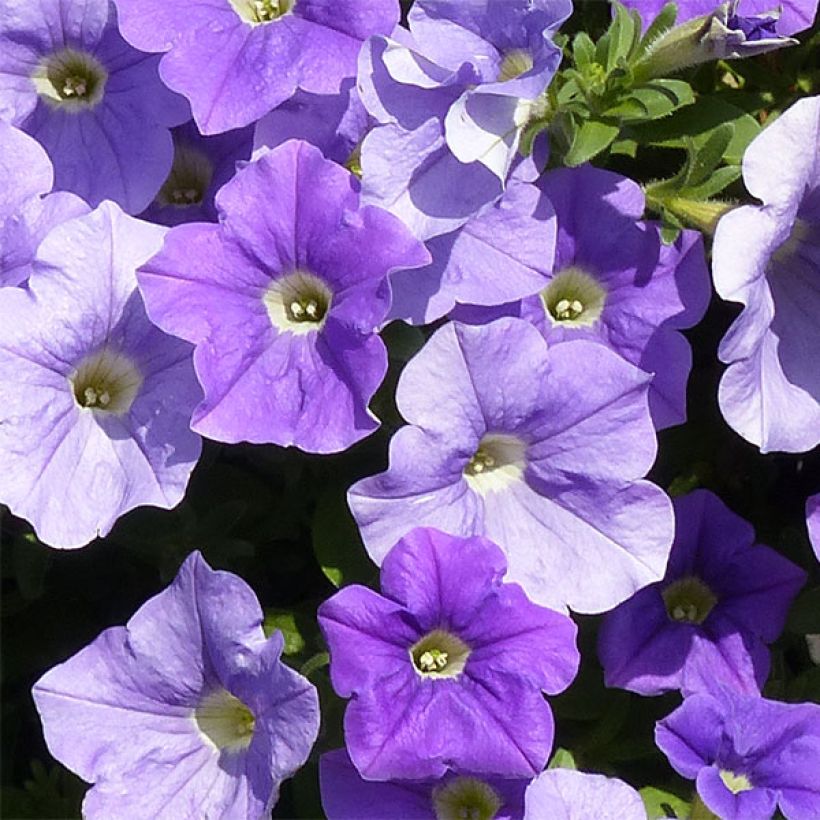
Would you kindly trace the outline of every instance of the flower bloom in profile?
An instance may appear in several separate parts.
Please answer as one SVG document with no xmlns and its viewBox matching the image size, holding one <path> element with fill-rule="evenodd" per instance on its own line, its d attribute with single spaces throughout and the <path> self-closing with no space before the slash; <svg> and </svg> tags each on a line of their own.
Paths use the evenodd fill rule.
<svg viewBox="0 0 820 820">
<path fill-rule="evenodd" d="M 479 776 L 449 773 L 439 778 L 427 780 L 398 780 L 383 782 L 364 779 L 354 766 L 346 750 L 340 749 L 324 754 L 320 760 L 319 771 L 322 805 L 328 820 L 435 820 L 463 818 L 473 818 L 499 820 L 521 820 L 524 816 L 524 794 L 529 779 L 490 778 Z"/>
<path fill-rule="evenodd" d="M 483 535 L 498 544 L 508 557 L 510 580 L 520 583 L 530 598 L 543 605 L 587 613 L 604 612 L 632 595 L 637 589 L 662 578 L 675 527 L 670 500 L 656 485 L 640 480 L 652 465 L 657 447 L 646 398 L 649 377 L 601 345 L 584 339 L 549 347 L 534 326 L 521 319 L 503 318 L 478 328 L 451 322 L 436 332 L 400 375 L 396 396 L 398 410 L 408 422 L 391 440 L 388 471 L 355 483 L 347 496 L 370 556 L 379 564 L 392 544 L 413 526 L 432 526 L 456 535 Z"/>
<path fill-rule="evenodd" d="M 319 733 L 319 706 L 315 687 L 280 661 L 284 640 L 278 630 L 266 641 L 262 626 L 263 613 L 251 588 L 235 574 L 211 569 L 198 551 L 188 556 L 171 585 L 145 603 L 124 626 L 109 627 L 84 649 L 43 675 L 33 687 L 34 701 L 42 721 L 47 746 L 54 757 L 93 786 L 83 799 L 84 818 L 223 818 L 227 820 L 257 820 L 269 813 L 277 800 L 280 783 L 302 767 Z"/>
<path fill-rule="evenodd" d="M 820 311 L 820 292 L 817 287 L 820 270 L 820 96 L 799 100 L 750 144 L 743 157 L 743 176 L 747 189 L 764 204 L 743 206 L 729 212 L 718 223 L 713 246 L 713 276 L 716 289 L 721 298 L 742 303 L 744 308 L 720 343 L 719 358 L 729 365 L 722 378 L 718 396 L 723 416 L 732 428 L 763 451 L 803 452 L 812 449 L 820 442 Z"/>
<path fill-rule="evenodd" d="M 53 183 L 53 168 L 45 151 L 31 136 L 7 123 L 0 120 L 0 287 L 24 284 L 30 276 L 32 263 L 37 247 L 51 228 L 63 221 L 88 212 L 89 208 L 79 197 L 67 192 L 50 193 Z"/>
<path fill-rule="evenodd" d="M 214 200 L 217 191 L 235 175 L 237 162 L 250 160 L 254 130 L 249 127 L 207 137 L 201 135 L 192 121 L 173 129 L 174 158 L 170 173 L 147 209 L 139 217 L 143 219 L 169 226 L 198 221 L 217 222 L 217 212 Z"/>
<path fill-rule="evenodd" d="M 382 595 L 359 585 L 345 587 L 320 606 L 317 618 L 330 650 L 330 679 L 338 695 L 351 699 L 344 719 L 345 739 L 350 758 L 366 780 L 442 778 L 449 768 L 459 774 L 532 777 L 544 768 L 551 751 L 554 727 L 551 711 L 541 692 L 556 694 L 568 686 L 576 674 L 580 658 L 575 643 L 576 627 L 568 617 L 531 603 L 519 585 L 501 582 L 507 567 L 502 551 L 484 537 L 459 538 L 421 527 L 404 536 L 385 557 L 381 571 Z"/>
<path fill-rule="evenodd" d="M 623 781 L 598 774 L 591 774 L 563 768 L 553 768 L 541 773 L 527 788 L 525 795 L 525 809 L 524 820 L 545 820 L 550 817 L 556 820 L 608 820 L 646 820 L 647 815 L 641 797 L 637 791 Z"/>
<path fill-rule="evenodd" d="M 161 252 L 143 266 L 138 275 L 150 318 L 165 330 L 197 345 L 193 362 L 206 395 L 193 414 L 192 429 L 210 438 L 231 443 L 242 441 L 295 446 L 313 452 L 341 451 L 375 430 L 379 424 L 366 406 L 384 377 L 387 365 L 386 348 L 376 332 L 388 312 L 390 296 L 387 274 L 394 268 L 419 266 L 430 259 L 425 249 L 396 218 L 381 209 L 360 205 L 357 179 L 311 145 L 291 140 L 245 167 L 216 196 L 220 224 L 187 224 L 170 229 Z"/>
<path fill-rule="evenodd" d="M 310 0 L 223 0 L 192 6 L 188 0 L 116 0 L 122 36 L 135 47 L 148 52 L 165 52 L 159 67 L 163 82 L 189 99 L 196 123 L 205 135 L 249 125 L 290 98 L 299 89 L 315 94 L 337 94 L 344 79 L 355 76 L 358 54 L 364 40 L 375 34 L 389 34 L 400 20 L 398 0 L 336 0 L 332 4 Z"/>
<path fill-rule="evenodd" d="M 820 493 L 810 497 L 806 503 L 806 515 L 807 527 L 810 541 L 814 550 L 815 554 L 820 562 Z"/>
<path fill-rule="evenodd" d="M 113 6 L 106 0 L 44 0 L 35 4 L 21 0 L 4 0 L 0 21 L 0 118 L 13 123 L 37 139 L 46 149 L 54 166 L 55 188 L 76 193 L 94 207 L 106 198 L 116 201 L 127 213 L 140 213 L 154 197 L 171 169 L 173 147 L 169 128 L 185 121 L 190 115 L 184 100 L 163 86 L 157 72 L 158 58 L 130 48 L 118 34 Z"/>
<path fill-rule="evenodd" d="M 644 195 L 639 185 L 615 173 L 587 166 L 556 170 L 544 175 L 537 185 L 555 209 L 557 222 L 556 258 L 553 271 L 549 272 L 538 293 L 520 302 L 493 308 L 461 308 L 452 315 L 459 320 L 483 323 L 502 315 L 515 315 L 533 322 L 551 345 L 571 339 L 591 339 L 604 343 L 627 361 L 654 375 L 649 390 L 650 411 L 658 429 L 686 421 L 686 387 L 692 360 L 690 345 L 678 330 L 694 326 L 705 314 L 710 295 L 709 277 L 701 236 L 696 231 L 684 231 L 673 245 L 662 244 L 657 226 L 639 220 L 644 210 Z"/>
<path fill-rule="evenodd" d="M 169 509 L 181 500 L 201 448 L 201 439 L 189 429 L 190 414 L 202 396 L 192 366 L 191 346 L 161 332 L 149 322 L 136 284 L 135 269 L 160 248 L 165 229 L 126 216 L 114 203 L 104 203 L 91 213 L 55 226 L 39 247 L 27 288 L 1 288 L 0 296 L 0 383 L 4 385 L 0 422 L 0 501 L 33 524 L 39 538 L 54 547 L 75 548 L 109 532 L 117 518 L 132 508 L 147 504 Z"/>
<path fill-rule="evenodd" d="M 361 145 L 363 192 L 368 201 L 386 208 L 401 218 L 419 238 L 427 239 L 456 230 L 502 194 L 511 169 L 521 159 L 517 152 L 521 134 L 560 62 L 561 52 L 550 39 L 571 10 L 569 0 L 510 0 L 502 3 L 484 0 L 466 3 L 455 0 L 418 0 L 408 14 L 410 33 L 398 27 L 391 37 L 373 37 L 365 44 L 359 59 L 358 84 L 363 103 L 377 124 Z M 530 182 L 542 170 L 530 163 Z"/>
<path fill-rule="evenodd" d="M 718 497 L 704 489 L 674 499 L 677 529 L 664 580 L 643 589 L 604 617 L 599 637 L 599 653 L 607 685 L 620 687 L 648 696 L 673 689 L 682 689 L 685 694 L 708 688 L 716 678 L 740 690 L 757 694 L 768 676 L 770 661 L 766 644 L 773 642 L 783 629 L 790 604 L 805 581 L 807 574 L 771 548 L 755 544 L 754 531 L 750 524 L 729 510 Z"/>
<path fill-rule="evenodd" d="M 820 797 L 820 706 L 812 703 L 791 704 L 719 689 L 713 694 L 699 693 L 686 698 L 681 706 L 656 725 L 656 743 L 676 771 L 685 778 L 696 781 L 697 792 L 707 808 L 723 820 L 769 820 L 778 808 L 790 820 L 816 820 Z"/>
</svg>

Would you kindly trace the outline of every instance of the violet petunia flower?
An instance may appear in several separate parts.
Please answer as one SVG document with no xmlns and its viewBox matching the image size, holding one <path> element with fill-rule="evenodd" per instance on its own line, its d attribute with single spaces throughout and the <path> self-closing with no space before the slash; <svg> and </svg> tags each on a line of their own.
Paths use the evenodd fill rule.
<svg viewBox="0 0 820 820">
<path fill-rule="evenodd" d="M 31 273 L 31 267 L 37 247 L 52 227 L 66 220 L 88 212 L 89 208 L 79 197 L 67 192 L 50 193 L 53 183 L 53 168 L 46 152 L 33 138 L 10 124 L 0 121 L 0 287 L 25 284 Z"/>
<path fill-rule="evenodd" d="M 790 604 L 806 580 L 806 573 L 771 548 L 756 544 L 752 526 L 728 509 L 718 497 L 703 489 L 673 500 L 678 528 L 664 579 L 643 589 L 604 617 L 599 636 L 599 654 L 607 684 L 650 696 L 678 688 L 687 694 L 710 687 L 715 679 L 747 693 L 758 693 L 768 674 L 770 662 L 767 645 L 777 639 L 784 626 Z"/>
<path fill-rule="evenodd" d="M 54 166 L 55 189 L 74 192 L 93 206 L 108 198 L 115 201 L 128 213 L 140 213 L 154 197 L 171 168 L 173 149 L 169 128 L 184 121 L 190 116 L 186 102 L 163 86 L 157 72 L 158 58 L 129 48 L 117 31 L 114 7 L 106 0 L 44 0 L 35 4 L 21 0 L 4 0 L 0 15 L 0 120 L 10 121 L 37 139 L 47 151 Z"/>
<path fill-rule="evenodd" d="M 519 585 L 501 582 L 508 566 L 498 546 L 481 537 L 457 538 L 432 529 L 418 528 L 403 537 L 385 557 L 381 572 L 382 595 L 359 585 L 345 587 L 319 607 L 318 620 L 330 651 L 330 676 L 338 695 L 350 699 L 344 721 L 346 747 L 359 773 L 367 780 L 442 778 L 448 770 L 473 776 L 532 777 L 544 768 L 552 748 L 554 726 L 551 711 L 541 692 L 555 694 L 567 688 L 579 665 L 575 625 L 568 617 L 531 603 Z"/>
<path fill-rule="evenodd" d="M 820 444 L 820 326 L 820 290 L 815 286 L 820 270 L 820 95 L 800 100 L 751 142 L 743 157 L 743 178 L 750 193 L 764 203 L 736 208 L 724 216 L 717 226 L 713 249 L 713 280 L 721 298 L 742 303 L 744 308 L 720 343 L 719 356 L 729 366 L 721 380 L 718 397 L 723 416 L 732 428 L 763 451 L 803 452 Z"/>
<path fill-rule="evenodd" d="M 491 818 L 495 820 L 522 820 L 524 813 L 524 792 L 530 780 L 491 778 L 449 773 L 438 779 L 417 781 L 396 780 L 387 782 L 367 780 L 361 777 L 344 748 L 324 754 L 320 760 L 319 773 L 323 809 L 328 820 L 440 820 L 444 818 Z"/>
<path fill-rule="evenodd" d="M 807 528 L 810 542 L 819 561 L 820 561 L 820 494 L 816 494 L 808 498 L 806 504 L 806 516 Z"/>
<path fill-rule="evenodd" d="M 361 145 L 364 197 L 398 215 L 418 237 L 425 240 L 457 230 L 481 209 L 499 198 L 518 156 L 519 139 L 559 63 L 562 54 L 550 38 L 572 9 L 568 0 L 473 0 L 468 3 L 445 0 L 425 0 L 415 3 L 409 13 L 410 32 L 398 28 L 391 37 L 375 37 L 366 43 L 359 58 L 358 86 L 363 103 L 377 124 Z M 541 171 L 533 166 L 533 179 Z"/>
<path fill-rule="evenodd" d="M 252 154 L 253 129 L 248 127 L 209 137 L 201 136 L 192 120 L 173 130 L 174 158 L 171 170 L 154 199 L 139 218 L 169 226 L 198 221 L 217 222 L 217 210 L 214 202 L 217 191 L 235 175 L 238 163 L 248 161 Z"/>
<path fill-rule="evenodd" d="M 658 430 L 686 421 L 686 387 L 692 361 L 690 345 L 679 331 L 693 326 L 704 316 L 710 297 L 709 275 L 700 233 L 685 230 L 673 245 L 662 244 L 657 226 L 639 220 L 645 208 L 641 187 L 625 177 L 589 166 L 551 171 L 537 185 L 555 209 L 557 221 L 556 260 L 537 293 L 519 303 L 490 308 L 457 308 L 452 318 L 480 324 L 502 315 L 516 315 L 533 323 L 551 345 L 573 339 L 592 339 L 605 344 L 629 362 L 654 375 L 649 390 L 650 411 Z"/>
<path fill-rule="evenodd" d="M 278 630 L 266 641 L 262 626 L 263 613 L 251 588 L 235 574 L 212 570 L 198 551 L 188 556 L 171 585 L 145 603 L 124 626 L 109 627 L 84 649 L 43 675 L 32 689 L 50 753 L 65 766 L 94 785 L 83 801 L 83 817 L 116 820 L 139 817 L 256 820 L 269 814 L 277 800 L 280 784 L 304 765 L 319 729 L 319 706 L 315 687 L 280 661 L 284 640 Z"/>
<path fill-rule="evenodd" d="M 815 18 L 818 4 L 817 0 L 740 0 L 735 9 L 735 17 L 739 11 L 746 15 L 745 20 L 752 20 L 758 15 L 771 18 L 771 12 L 780 9 L 779 19 L 776 19 L 774 28 L 779 35 L 793 35 L 811 27 Z M 676 0 L 678 24 L 712 13 L 721 5 L 720 0 Z M 639 11 L 645 29 L 670 0 L 620 0 L 624 6 Z"/>
<path fill-rule="evenodd" d="M 129 217 L 109 201 L 90 213 L 54 227 L 39 247 L 27 288 L 0 288 L 0 376 L 5 396 L 0 414 L 0 501 L 33 524 L 39 538 L 54 547 L 75 548 L 109 532 L 117 518 L 132 508 L 147 504 L 168 509 L 181 500 L 201 448 L 200 438 L 189 430 L 190 414 L 202 395 L 193 371 L 191 346 L 161 332 L 149 322 L 136 286 L 135 269 L 160 248 L 165 229 Z"/>
<path fill-rule="evenodd" d="M 552 768 L 540 774 L 527 788 L 525 796 L 525 809 L 524 820 L 594 820 L 646 820 L 647 815 L 640 795 L 635 789 L 618 779 L 561 768 Z"/>
<path fill-rule="evenodd" d="M 358 180 L 307 143 L 291 140 L 245 167 L 216 195 L 220 224 L 187 224 L 170 229 L 162 251 L 141 268 L 138 277 L 151 319 L 165 330 L 195 344 L 194 364 L 206 395 L 193 414 L 192 429 L 210 438 L 231 443 L 242 441 L 296 446 L 311 452 L 342 451 L 377 428 L 379 422 L 366 407 L 387 370 L 386 348 L 376 332 L 385 319 L 391 301 L 387 274 L 394 268 L 411 268 L 429 261 L 426 250 L 395 217 L 378 208 L 360 205 Z"/>
<path fill-rule="evenodd" d="M 699 693 L 687 698 L 680 707 L 656 725 L 656 742 L 675 770 L 685 778 L 696 781 L 698 794 L 708 809 L 724 820 L 770 820 L 778 806 L 788 820 L 816 820 L 820 800 L 820 706 L 808 703 L 790 704 L 719 689 L 716 694 Z"/>
<path fill-rule="evenodd" d="M 121 33 L 132 46 L 148 52 L 165 52 L 159 68 L 163 82 L 189 99 L 195 120 L 203 134 L 212 134 L 248 125 L 290 98 L 299 89 L 314 94 L 337 94 L 343 81 L 356 75 L 357 56 L 364 40 L 373 35 L 390 33 L 399 21 L 399 2 L 390 0 L 264 0 L 116 0 Z"/>
<path fill-rule="evenodd" d="M 648 377 L 601 345 L 581 340 L 549 348 L 534 326 L 519 319 L 502 318 L 480 328 L 451 323 L 438 330 L 401 373 L 396 394 L 397 407 L 408 423 L 391 440 L 389 470 L 354 484 L 347 496 L 370 556 L 379 564 L 392 544 L 414 525 L 434 526 L 456 535 L 484 535 L 499 544 L 508 557 L 510 580 L 520 583 L 534 601 L 555 608 L 594 614 L 611 608 L 645 585 L 661 579 L 674 533 L 671 502 L 657 486 L 641 480 L 655 458 L 656 443 L 646 399 Z"/>
</svg>

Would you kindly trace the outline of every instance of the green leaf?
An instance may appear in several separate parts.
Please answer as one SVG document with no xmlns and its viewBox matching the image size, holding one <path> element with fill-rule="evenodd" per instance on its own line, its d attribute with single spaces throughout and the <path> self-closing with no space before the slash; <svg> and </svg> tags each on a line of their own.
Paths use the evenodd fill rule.
<svg viewBox="0 0 820 820">
<path fill-rule="evenodd" d="M 575 770 L 578 768 L 573 755 L 570 750 L 563 748 L 558 748 L 553 755 L 549 762 L 548 769 L 559 768 Z"/>
<path fill-rule="evenodd" d="M 651 22 L 633 55 L 633 64 L 641 59 L 648 51 L 651 46 L 664 34 L 673 27 L 677 16 L 677 6 L 673 3 L 667 3 L 661 10 L 655 19 Z"/>
<path fill-rule="evenodd" d="M 295 613 L 285 609 L 267 609 L 265 613 L 263 628 L 265 635 L 269 636 L 277 629 L 282 632 L 284 643 L 283 654 L 287 656 L 298 654 L 305 649 L 306 642 L 297 624 Z"/>
<path fill-rule="evenodd" d="M 572 44 L 573 54 L 573 59 L 576 67 L 582 70 L 587 66 L 594 62 L 595 56 L 595 45 L 591 38 L 583 31 L 576 34 Z"/>
<path fill-rule="evenodd" d="M 683 182 L 687 188 L 698 186 L 707 180 L 721 162 L 730 143 L 734 132 L 734 126 L 730 123 L 724 123 L 711 131 L 705 141 L 699 144 L 690 138 L 687 147 L 690 156 Z"/>
<path fill-rule="evenodd" d="M 649 820 L 656 820 L 660 818 L 688 818 L 692 807 L 688 802 L 671 792 L 650 786 L 640 789 L 639 793 L 645 805 Z"/>
<path fill-rule="evenodd" d="M 699 185 L 692 187 L 687 187 L 681 190 L 681 195 L 693 199 L 706 200 L 718 194 L 738 179 L 741 175 L 741 168 L 737 165 L 731 165 L 713 170 L 706 180 Z"/>
<path fill-rule="evenodd" d="M 640 15 L 630 13 L 620 2 L 614 2 L 615 16 L 608 32 L 608 47 L 605 61 L 601 61 L 609 73 L 618 66 L 621 59 L 628 61 L 640 38 Z"/>
<path fill-rule="evenodd" d="M 588 161 L 606 149 L 617 137 L 620 131 L 619 126 L 597 120 L 587 120 L 582 122 L 575 132 L 570 148 L 564 159 L 567 166 L 576 166 Z"/>
</svg>

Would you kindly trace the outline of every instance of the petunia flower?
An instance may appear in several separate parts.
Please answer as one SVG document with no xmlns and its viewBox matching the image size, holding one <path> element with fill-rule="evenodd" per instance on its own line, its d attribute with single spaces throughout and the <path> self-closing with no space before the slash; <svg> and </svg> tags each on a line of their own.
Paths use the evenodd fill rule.
<svg viewBox="0 0 820 820">
<path fill-rule="evenodd" d="M 523 301 L 492 308 L 458 307 L 451 316 L 465 322 L 483 323 L 503 315 L 519 316 L 533 323 L 551 345 L 575 338 L 601 341 L 629 362 L 654 375 L 649 390 L 650 411 L 658 430 L 686 420 L 686 388 L 692 357 L 690 346 L 679 330 L 693 326 L 704 316 L 710 297 L 709 277 L 701 236 L 696 231 L 684 231 L 673 245 L 662 244 L 657 226 L 640 220 L 644 210 L 644 197 L 640 187 L 626 177 L 590 166 L 550 171 L 537 185 L 555 209 L 557 224 L 556 259 L 537 292 Z"/>
<path fill-rule="evenodd" d="M 359 61 L 358 84 L 362 102 L 377 124 L 360 146 L 364 197 L 398 215 L 418 237 L 425 240 L 457 230 L 482 208 L 498 199 L 515 164 L 522 162 L 518 150 L 521 133 L 558 66 L 561 54 L 550 38 L 572 9 L 569 2 L 546 0 L 511 0 L 501 3 L 484 0 L 468 3 L 445 0 L 427 0 L 415 3 L 409 13 L 410 32 L 399 28 L 389 37 L 374 37 L 364 45 Z M 531 163 L 530 182 L 542 170 Z"/>
<path fill-rule="evenodd" d="M 46 152 L 34 139 L 10 124 L 0 121 L 0 287 L 25 284 L 31 273 L 31 266 L 37 247 L 52 227 L 68 219 L 88 212 L 89 208 L 79 197 L 67 192 L 50 193 L 53 183 L 53 168 Z"/>
<path fill-rule="evenodd" d="M 801 99 L 752 141 L 743 156 L 743 178 L 749 192 L 764 204 L 748 205 L 730 211 L 718 223 L 713 246 L 713 276 L 716 290 L 723 299 L 742 303 L 743 310 L 721 341 L 719 358 L 729 365 L 721 380 L 718 396 L 723 416 L 732 428 L 763 451 L 803 452 L 820 444 L 820 323 L 820 291 L 815 287 L 820 270 L 820 96 Z"/>
<path fill-rule="evenodd" d="M 173 146 L 169 128 L 185 121 L 190 115 L 186 102 L 163 86 L 157 72 L 158 58 L 130 48 L 117 31 L 114 7 L 106 0 L 44 0 L 35 4 L 24 0 L 5 0 L 0 15 L 0 119 L 10 121 L 37 139 L 45 147 L 54 166 L 55 188 L 76 193 L 94 207 L 106 198 L 116 201 L 128 213 L 140 213 L 154 197 L 172 166 Z"/>
<path fill-rule="evenodd" d="M 142 605 L 125 626 L 107 628 L 92 643 L 42 676 L 31 690 L 42 722 L 47 746 L 54 757 L 93 786 L 83 800 L 83 816 L 90 819 L 163 818 L 218 818 L 225 820 L 256 820 L 270 814 L 283 780 L 293 775 L 305 762 L 318 734 L 319 708 L 315 687 L 280 661 L 284 638 L 278 631 L 266 640 L 261 626 L 263 615 L 255 594 L 243 580 L 232 573 L 212 570 L 198 551 L 188 556 L 171 585 Z"/>
<path fill-rule="evenodd" d="M 227 442 L 249 441 L 293 445 L 312 452 L 342 451 L 377 428 L 378 422 L 366 406 L 384 377 L 387 365 L 386 348 L 376 332 L 385 319 L 391 299 L 386 275 L 394 268 L 411 268 L 425 263 L 429 258 L 424 248 L 395 217 L 377 208 L 360 205 L 357 179 L 302 141 L 289 141 L 245 167 L 216 196 L 219 224 L 187 224 L 170 229 L 162 251 L 141 268 L 138 277 L 151 319 L 165 330 L 195 344 L 194 364 L 206 396 L 193 413 L 192 429 L 210 438 Z"/>
<path fill-rule="evenodd" d="M 806 519 L 809 538 L 814 550 L 815 554 L 820 562 L 820 493 L 819 493 L 808 498 L 806 504 Z"/>
<path fill-rule="evenodd" d="M 475 776 L 532 777 L 545 767 L 553 743 L 553 718 L 542 692 L 554 694 L 568 687 L 578 669 L 579 655 L 575 645 L 576 627 L 568 617 L 531 603 L 519 585 L 501 581 L 508 567 L 500 548 L 482 537 L 456 538 L 432 529 L 418 528 L 403 537 L 385 557 L 381 572 L 382 595 L 359 585 L 346 586 L 319 607 L 318 620 L 330 651 L 330 676 L 338 695 L 350 699 L 344 721 L 346 747 L 359 773 L 368 780 L 441 778 L 450 769 Z"/>
<path fill-rule="evenodd" d="M 55 547 L 75 548 L 109 532 L 117 518 L 132 508 L 145 504 L 173 508 L 181 499 L 201 449 L 201 439 L 189 429 L 190 414 L 202 395 L 191 363 L 191 346 L 161 332 L 149 322 L 136 284 L 135 269 L 160 248 L 165 229 L 129 217 L 109 201 L 90 213 L 54 227 L 39 247 L 27 288 L 0 288 L 0 375 L 4 396 L 0 416 L 0 501 L 31 522 L 40 539 Z"/>
<path fill-rule="evenodd" d="M 599 657 L 604 669 L 606 684 L 653 696 L 672 689 L 681 689 L 687 694 L 710 687 L 715 678 L 744 692 L 758 693 L 768 675 L 770 660 L 766 645 L 774 641 L 783 629 L 790 604 L 806 580 L 806 573 L 775 551 L 755 543 L 753 527 L 731 511 L 711 491 L 699 490 L 674 500 L 677 530 L 665 577 L 661 582 L 649 586 L 605 616 L 599 635 Z"/>
<path fill-rule="evenodd" d="M 391 441 L 388 471 L 355 483 L 347 496 L 369 554 L 379 564 L 394 542 L 415 525 L 433 526 L 456 535 L 484 535 L 500 545 L 508 558 L 510 580 L 520 583 L 530 597 L 540 604 L 588 613 L 604 612 L 662 576 L 673 537 L 672 505 L 660 488 L 642 480 L 655 458 L 656 442 L 647 405 L 647 376 L 600 344 L 583 340 L 549 347 L 534 326 L 519 319 L 503 318 L 478 328 L 451 322 L 436 332 L 400 375 L 396 396 L 398 409 L 410 425 L 399 430 Z"/>
<path fill-rule="evenodd" d="M 328 820 L 439 820 L 443 818 L 491 818 L 495 820 L 523 820 L 524 792 L 529 780 L 490 778 L 449 773 L 440 778 L 420 781 L 397 780 L 384 782 L 362 779 L 345 749 L 340 749 L 325 754 L 320 758 L 319 771 L 322 805 Z"/>
<path fill-rule="evenodd" d="M 165 52 L 159 67 L 163 82 L 189 99 L 194 118 L 203 134 L 212 134 L 248 125 L 293 96 L 298 89 L 314 94 L 337 94 L 343 81 L 356 75 L 357 56 L 364 40 L 373 35 L 390 33 L 399 21 L 398 0 L 282 0 L 124 0 L 116 0 L 122 36 L 133 46 L 147 52 Z"/>
<path fill-rule="evenodd" d="M 198 221 L 217 222 L 217 211 L 214 201 L 217 191 L 235 175 L 238 162 L 250 160 L 254 130 L 248 127 L 209 137 L 202 136 L 192 121 L 173 129 L 174 159 L 170 172 L 148 208 L 141 214 L 139 218 L 169 226 Z"/>
<path fill-rule="evenodd" d="M 700 693 L 687 698 L 681 706 L 656 725 L 656 742 L 676 771 L 685 778 L 696 781 L 698 794 L 708 809 L 724 820 L 770 820 L 778 807 L 789 820 L 815 820 L 820 799 L 820 780 L 816 777 L 820 767 L 820 705 L 807 703 L 790 704 L 718 689 L 715 695 Z"/>
<path fill-rule="evenodd" d="M 524 820 L 545 820 L 550 817 L 559 820 L 645 820 L 647 816 L 641 796 L 635 789 L 618 779 L 568 769 L 552 768 L 540 774 L 527 788 L 525 795 L 525 809 Z"/>
</svg>

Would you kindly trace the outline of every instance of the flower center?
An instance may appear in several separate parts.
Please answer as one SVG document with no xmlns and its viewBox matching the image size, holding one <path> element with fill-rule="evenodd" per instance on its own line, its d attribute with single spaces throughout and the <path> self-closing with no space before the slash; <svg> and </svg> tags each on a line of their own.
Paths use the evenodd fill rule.
<svg viewBox="0 0 820 820">
<path fill-rule="evenodd" d="M 702 624 L 706 619 L 716 604 L 718 599 L 707 585 L 697 577 L 688 577 L 673 582 L 662 591 L 662 595 L 669 619 L 678 622 L 696 624 Z"/>
<path fill-rule="evenodd" d="M 500 434 L 487 434 L 480 442 L 478 448 L 464 470 L 465 479 L 472 488 L 482 494 L 501 489 L 522 477 L 526 464 L 526 444 L 515 436 Z"/>
<path fill-rule="evenodd" d="M 361 150 L 362 142 L 359 142 L 353 150 L 343 166 L 358 178 L 362 178 L 361 157 Z"/>
<path fill-rule="evenodd" d="M 412 662 L 418 674 L 424 678 L 450 678 L 458 676 L 464 669 L 467 660 L 470 654 L 470 648 L 457 636 L 444 630 L 437 629 L 420 638 L 409 650 Z"/>
<path fill-rule="evenodd" d="M 433 804 L 436 820 L 493 820 L 503 805 L 503 801 L 498 793 L 486 783 L 474 777 L 457 777 L 445 785 L 437 787 L 433 790 Z"/>
<path fill-rule="evenodd" d="M 265 292 L 263 300 L 272 324 L 280 330 L 301 334 L 319 330 L 323 325 L 332 301 L 332 292 L 325 281 L 310 273 L 296 271 L 274 281 Z"/>
<path fill-rule="evenodd" d="M 102 100 L 108 74 L 104 67 L 94 56 L 89 53 L 67 48 L 47 57 L 39 63 L 31 77 L 38 94 L 49 104 L 68 112 L 77 112 L 93 108 Z"/>
<path fill-rule="evenodd" d="M 254 25 L 269 23 L 283 16 L 292 10 L 297 0 L 230 0 L 231 5 L 239 16 L 245 21 Z"/>
<path fill-rule="evenodd" d="M 547 287 L 541 292 L 541 298 L 548 316 L 556 323 L 571 327 L 593 326 L 601 316 L 606 300 L 606 291 L 592 275 L 577 267 L 568 267 L 556 275 Z"/>
<path fill-rule="evenodd" d="M 121 415 L 127 413 L 134 401 L 142 384 L 142 376 L 134 362 L 129 357 L 106 348 L 84 358 L 69 378 L 69 382 L 76 402 L 81 408 Z"/>
<path fill-rule="evenodd" d="M 200 204 L 204 198 L 213 176 L 213 166 L 205 154 L 198 150 L 186 145 L 176 144 L 172 169 L 156 197 L 158 205 L 184 208 Z"/>
<path fill-rule="evenodd" d="M 754 788 L 747 776 L 743 774 L 737 774 L 728 770 L 720 770 L 719 774 L 721 779 L 726 786 L 733 794 L 737 794 L 741 792 L 750 790 Z"/>
<path fill-rule="evenodd" d="M 514 79 L 531 70 L 534 64 L 532 56 L 529 51 L 522 49 L 513 49 L 505 54 L 501 63 L 498 76 L 498 81 L 506 81 Z"/>
<path fill-rule="evenodd" d="M 224 689 L 219 689 L 208 694 L 194 711 L 194 719 L 198 728 L 218 749 L 232 752 L 244 750 L 250 745 L 255 727 L 255 716 L 244 703 Z"/>
</svg>

